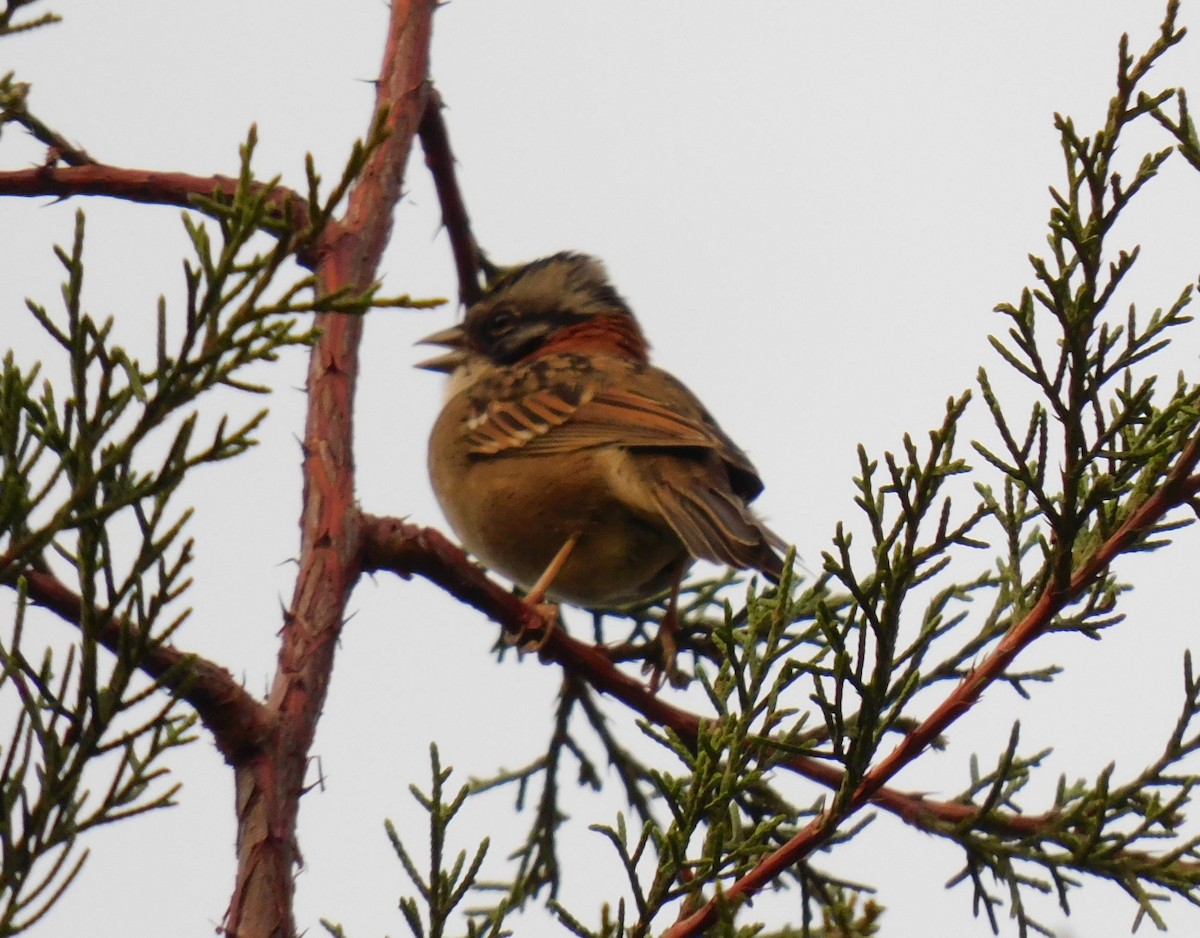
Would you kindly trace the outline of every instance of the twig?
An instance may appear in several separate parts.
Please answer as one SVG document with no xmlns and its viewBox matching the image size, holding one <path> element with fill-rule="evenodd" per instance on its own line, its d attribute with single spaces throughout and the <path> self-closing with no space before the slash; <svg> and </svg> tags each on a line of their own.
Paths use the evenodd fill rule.
<svg viewBox="0 0 1200 938">
<path fill-rule="evenodd" d="M 1051 627 L 1055 616 L 1084 593 L 1120 554 L 1149 533 L 1168 512 L 1186 502 L 1190 493 L 1189 478 L 1200 461 L 1200 436 L 1190 441 L 1164 482 L 1071 577 L 1068 585 L 1058 589 L 1051 582 L 1024 619 L 1012 628 L 991 654 L 958 684 L 933 713 L 902 740 L 895 750 L 869 772 L 848 799 L 827 809 L 789 841 L 763 859 L 751 871 L 728 886 L 718 898 L 711 899 L 699 911 L 668 929 L 663 938 L 682 938 L 700 934 L 717 920 L 721 908 L 746 900 L 794 864 L 804 859 L 834 835 L 840 822 L 876 798 L 888 782 L 978 701 L 984 690 L 1002 677 L 1019 653 Z"/>
<path fill-rule="evenodd" d="M 191 706 L 212 734 L 219 750 L 231 762 L 241 759 L 258 750 L 273 729 L 274 721 L 267 709 L 241 686 L 227 670 L 204 658 L 184 652 L 169 644 L 149 642 L 145 656 L 139 663 L 142 670 Z M 37 604 L 48 609 L 75 626 L 79 626 L 83 610 L 81 598 L 50 572 L 26 569 L 23 573 L 29 597 Z M 130 641 L 130 624 L 118 618 L 111 618 L 100 625 L 98 641 L 115 654 Z"/>
<path fill-rule="evenodd" d="M 406 578 L 415 574 L 434 582 L 465 603 L 482 612 L 516 639 L 543 628 L 542 615 L 486 575 L 467 555 L 438 532 L 396 519 L 364 515 L 361 522 L 364 572 L 388 570 Z M 595 689 L 610 696 L 657 725 L 669 728 L 689 744 L 697 740 L 703 717 L 673 705 L 615 666 L 607 648 L 572 638 L 564 629 L 553 629 L 539 653 L 542 660 L 557 664 L 587 681 Z M 940 801 L 881 786 L 870 800 L 909 823 L 927 831 L 936 824 L 961 825 L 978 817 L 978 809 L 961 803 Z M 986 817 L 987 830 L 1012 836 L 1024 836 L 1038 832 L 1054 820 L 1057 815 L 1007 815 L 996 811 Z M 844 770 L 814 758 L 794 757 L 782 766 L 835 791 L 843 784 Z"/>
<path fill-rule="evenodd" d="M 168 205 L 195 209 L 194 198 L 210 198 L 216 195 L 232 199 L 238 184 L 237 179 L 221 175 L 207 176 L 120 167 L 102 164 L 63 167 L 49 165 L 31 169 L 0 172 L 0 195 L 31 197 L 52 196 L 62 199 L 78 196 L 99 196 L 146 204 Z M 306 200 L 292 189 L 277 185 L 270 192 L 278 214 L 288 216 L 297 232 L 302 233 L 308 228 L 309 218 Z M 312 270 L 320 260 L 319 251 L 298 254 L 298 262 Z"/>
<path fill-rule="evenodd" d="M 267 706 L 280 718 L 280 729 L 263 757 L 235 767 L 238 814 L 238 872 L 224 927 L 228 935 L 295 935 L 293 913 L 294 875 L 300 856 L 294 835 L 309 753 L 328 689 L 348 598 L 360 574 L 359 515 L 355 506 L 352 414 L 363 322 L 362 316 L 328 313 L 317 317 L 318 340 L 311 351 L 307 382 L 308 409 L 303 444 L 303 496 L 298 576 L 282 631 L 278 666 Z M 401 196 L 404 171 L 426 105 L 428 57 L 435 0 L 393 0 L 377 92 L 374 123 L 383 122 L 384 138 L 371 152 L 351 194 L 342 223 L 322 229 L 315 251 L 318 294 L 330 295 L 346 289 L 366 290 L 375 282 L 380 259 L 389 238 L 394 208 Z"/>
<path fill-rule="evenodd" d="M 418 130 L 427 166 L 433 178 L 442 210 L 442 219 L 450 239 L 458 278 L 460 302 L 467 308 L 481 297 L 480 274 L 487 264 L 472 231 L 465 203 L 456 177 L 455 162 L 442 112 L 444 103 L 436 88 L 431 87 L 425 113 Z"/>
<path fill-rule="evenodd" d="M 46 165 L 53 165 L 62 161 L 73 166 L 91 165 L 98 162 L 84 150 L 70 143 L 64 136 L 47 125 L 27 110 L 27 98 L 30 86 L 23 82 L 11 82 L 7 79 L 0 81 L 0 124 L 11 122 L 22 126 L 36 139 L 48 146 Z M 4 27 L 14 11 L 10 8 L 6 13 L 0 13 L 0 36 L 5 35 Z"/>
</svg>

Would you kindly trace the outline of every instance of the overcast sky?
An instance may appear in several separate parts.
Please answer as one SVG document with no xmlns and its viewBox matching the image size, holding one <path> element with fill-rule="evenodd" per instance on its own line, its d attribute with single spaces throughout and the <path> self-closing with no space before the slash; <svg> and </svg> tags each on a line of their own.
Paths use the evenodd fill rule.
<svg viewBox="0 0 1200 938">
<path fill-rule="evenodd" d="M 658 361 L 690 384 L 755 461 L 768 487 L 759 504 L 773 525 L 817 565 L 839 519 L 861 531 L 852 482 L 860 442 L 875 456 L 941 423 L 945 399 L 972 386 L 979 364 L 1003 373 L 986 340 L 1004 322 L 990 311 L 1031 282 L 1026 254 L 1044 252 L 1049 187 L 1063 178 L 1053 112 L 1071 114 L 1086 133 L 1101 123 L 1114 84 L 1117 38 L 1128 30 L 1138 51 L 1155 36 L 1164 4 L 1139 0 L 860 3 L 453 0 L 437 13 L 432 60 L 476 233 L 494 260 L 511 264 L 570 247 L 600 255 L 641 319 Z M 305 152 L 331 180 L 368 123 L 386 16 L 384 3 L 56 1 L 63 25 L 0 43 L 0 68 L 33 85 L 30 109 L 105 163 L 232 175 L 249 125 L 260 129 L 256 170 L 302 189 Z M 545 740 L 559 675 L 531 660 L 496 665 L 489 653 L 496 629 L 434 588 L 383 576 L 358 587 L 316 747 L 325 784 L 302 803 L 298 923 L 319 935 L 318 917 L 343 922 L 350 937 L 407 934 L 395 903 L 408 890 L 381 828 L 390 816 L 419 848 L 426 840 L 406 785 L 427 783 L 426 745 L 435 737 L 459 781 L 536 758 Z M 965 786 L 970 752 L 988 765 L 1020 718 L 1026 754 L 1053 744 L 1052 770 L 1024 801 L 1031 812 L 1047 808 L 1057 773 L 1091 778 L 1113 759 L 1125 779 L 1163 746 L 1182 696 L 1181 653 L 1194 637 L 1197 536 L 1187 531 L 1171 551 L 1118 568 L 1139 586 L 1127 604 L 1131 619 L 1098 643 L 1070 636 L 1039 644 L 1022 664 L 1064 663 L 1067 674 L 1027 702 L 999 687 L 952 730 L 949 752 L 920 760 L 896 785 L 948 796 Z M 231 464 L 202 471 L 186 491 L 198 503 L 195 614 L 178 643 L 221 662 L 259 693 L 272 677 L 280 604 L 289 601 L 296 543 L 305 358 L 294 353 L 261 377 L 276 387 L 260 448 Z M 182 806 L 91 836 L 92 858 L 70 895 L 33 934 L 212 935 L 233 884 L 231 777 L 206 736 L 176 761 Z M 22 305 L 26 295 L 54 308 L 61 278 L 50 245 L 70 243 L 75 208 L 88 211 L 86 306 L 97 315 L 114 314 L 120 343 L 149 354 L 158 295 L 179 313 L 185 239 L 178 210 L 95 201 L 59 203 L 0 200 L 0 330 L 23 364 L 51 353 Z M 439 377 L 413 370 L 415 339 L 453 321 L 452 308 L 371 314 L 358 401 L 358 488 L 364 509 L 443 526 L 424 473 L 424 442 L 441 398 Z M 882 815 L 860 844 L 827 860 L 834 872 L 879 886 L 886 935 L 986 935 L 966 888 L 942 889 L 961 864 L 957 852 Z M 1146 252 L 1123 297 L 1145 310 L 1168 305 L 1197 272 L 1197 176 L 1175 159 L 1118 236 Z M 417 157 L 382 271 L 387 292 L 453 296 L 454 276 L 435 197 Z M 587 921 L 618 891 L 620 870 L 598 836 L 579 830 L 571 842 L 587 873 L 563 897 Z M 1069 934 L 1091 938 L 1126 933 L 1136 910 L 1113 886 L 1076 892 Z M 1200 86 L 1200 37 L 1189 38 L 1154 74 L 1154 86 Z M 6 129 L 0 163 L 14 169 L 42 161 L 42 150 Z M 1196 330 L 1188 331 L 1161 366 L 1196 377 Z M 510 804 L 506 794 L 474 808 L 462 833 L 476 837 Z M 580 795 L 569 802 L 579 821 L 611 820 L 616 806 Z M 1165 912 L 1175 934 L 1197 934 L 1200 915 L 1175 901 Z M 1154 133 L 1125 144 L 1131 171 L 1140 144 L 1166 146 Z M 237 397 L 222 405 L 245 414 L 262 403 Z M 1185 2 L 1182 21 L 1195 25 L 1200 4 Z M 524 924 L 520 934 L 556 933 L 549 925 Z M 967 426 L 988 433 L 980 406 Z M 497 856 L 517 845 L 498 835 Z"/>
</svg>

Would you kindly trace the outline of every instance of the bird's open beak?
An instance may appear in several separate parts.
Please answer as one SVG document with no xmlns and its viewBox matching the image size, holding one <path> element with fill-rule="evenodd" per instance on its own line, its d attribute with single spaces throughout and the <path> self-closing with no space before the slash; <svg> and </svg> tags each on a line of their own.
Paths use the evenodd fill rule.
<svg viewBox="0 0 1200 938">
<path fill-rule="evenodd" d="M 450 351 L 418 363 L 414 366 L 423 369 L 448 373 L 452 372 L 468 358 L 467 337 L 461 326 L 456 325 L 425 337 L 417 342 L 418 345 L 433 345 L 448 348 Z"/>
</svg>

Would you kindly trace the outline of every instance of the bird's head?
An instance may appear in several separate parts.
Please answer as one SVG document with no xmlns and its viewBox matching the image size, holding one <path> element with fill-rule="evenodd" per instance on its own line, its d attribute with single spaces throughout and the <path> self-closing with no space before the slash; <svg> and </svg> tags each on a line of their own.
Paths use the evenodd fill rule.
<svg viewBox="0 0 1200 938">
<path fill-rule="evenodd" d="M 585 254 L 564 252 L 503 271 L 480 300 L 469 309 L 463 323 L 424 338 L 421 343 L 445 347 L 451 351 L 419 365 L 430 370 L 453 371 L 474 356 L 483 356 L 494 365 L 507 366 L 555 352 L 574 352 L 615 355 L 645 362 L 649 347 L 632 312 L 610 282 L 602 262 Z"/>
</svg>

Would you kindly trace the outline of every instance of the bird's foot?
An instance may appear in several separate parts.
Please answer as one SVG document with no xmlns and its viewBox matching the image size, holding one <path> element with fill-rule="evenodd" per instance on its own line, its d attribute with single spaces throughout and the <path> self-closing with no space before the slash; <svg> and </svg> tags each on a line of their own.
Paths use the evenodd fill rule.
<svg viewBox="0 0 1200 938">
<path fill-rule="evenodd" d="M 654 663 L 649 685 L 652 693 L 657 693 L 665 676 L 672 686 L 679 688 L 687 687 L 691 677 L 677 667 L 678 644 L 677 639 L 679 632 L 678 600 L 682 579 L 687 565 L 681 564 L 675 569 L 670 596 L 664 614 L 660 621 L 657 639 L 659 655 L 658 661 Z"/>
<path fill-rule="evenodd" d="M 679 668 L 677 663 L 678 653 L 677 635 L 679 630 L 675 616 L 672 614 L 661 620 L 657 637 L 646 646 L 650 653 L 643 670 L 650 674 L 649 688 L 652 693 L 657 693 L 662 686 L 665 679 L 671 686 L 681 689 L 687 687 L 691 680 L 691 675 Z"/>
<path fill-rule="evenodd" d="M 540 602 L 529 604 L 536 613 L 541 622 L 526 622 L 517 633 L 505 633 L 505 642 L 516 647 L 520 653 L 532 653 L 541 651 L 557 629 L 560 621 L 560 610 L 557 604 Z"/>
</svg>

